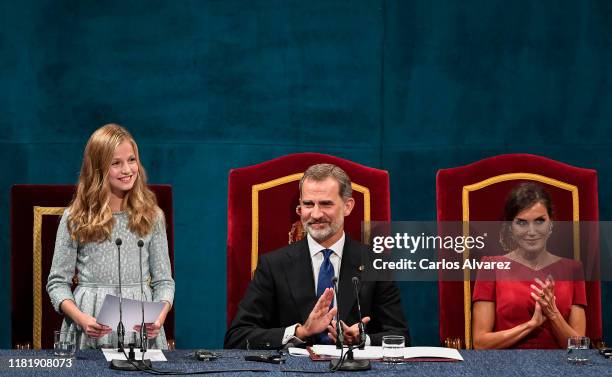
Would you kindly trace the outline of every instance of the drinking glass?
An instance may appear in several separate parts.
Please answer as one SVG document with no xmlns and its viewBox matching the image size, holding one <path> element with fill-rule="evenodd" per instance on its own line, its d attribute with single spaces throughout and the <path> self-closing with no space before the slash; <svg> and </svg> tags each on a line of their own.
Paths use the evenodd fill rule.
<svg viewBox="0 0 612 377">
<path fill-rule="evenodd" d="M 54 331 L 54 355 L 61 357 L 74 357 L 76 350 L 76 332 L 60 331 Z"/>
<path fill-rule="evenodd" d="M 590 344 L 590 338 L 583 336 L 577 336 L 573 337 L 569 337 L 567 347 L 567 361 L 571 363 L 581 365 L 586 364 L 589 360 L 589 356 L 590 352 L 589 348 Z"/>
<path fill-rule="evenodd" d="M 404 361 L 404 353 L 405 341 L 403 336 L 392 335 L 388 335 L 382 337 L 382 347 L 383 361 L 389 363 L 396 363 Z"/>
</svg>

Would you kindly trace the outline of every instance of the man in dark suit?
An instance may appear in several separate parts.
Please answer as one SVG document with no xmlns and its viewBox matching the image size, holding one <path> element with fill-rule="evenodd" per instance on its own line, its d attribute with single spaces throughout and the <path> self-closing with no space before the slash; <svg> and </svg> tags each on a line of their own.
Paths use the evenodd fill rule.
<svg viewBox="0 0 612 377">
<path fill-rule="evenodd" d="M 399 291 L 393 281 L 382 279 L 374 281 L 362 281 L 359 294 L 363 318 L 358 318 L 352 278 L 361 275 L 364 257 L 368 259 L 371 253 L 366 246 L 347 237 L 344 232 L 344 217 L 350 214 L 354 206 L 350 179 L 341 168 L 330 164 L 320 164 L 309 167 L 300 181 L 300 205 L 296 208 L 308 236 L 303 240 L 260 257 L 255 274 L 239 307 L 236 316 L 226 334 L 224 348 L 280 348 L 290 343 L 295 344 L 332 343 L 336 340 L 335 317 L 339 307 L 345 343 L 356 344 L 360 342 L 358 321 L 367 324 L 366 344 L 381 345 L 382 335 L 404 335 L 409 346 L 409 332 L 401 307 Z M 339 278 L 338 307 L 334 301 L 332 278 Z"/>
</svg>

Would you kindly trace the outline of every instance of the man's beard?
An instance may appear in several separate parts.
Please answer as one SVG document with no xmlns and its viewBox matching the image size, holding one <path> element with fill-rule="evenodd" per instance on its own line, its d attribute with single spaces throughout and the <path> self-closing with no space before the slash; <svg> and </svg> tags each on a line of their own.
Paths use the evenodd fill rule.
<svg viewBox="0 0 612 377">
<path fill-rule="evenodd" d="M 340 228 L 341 224 L 335 224 L 332 222 L 309 222 L 303 224 L 308 234 L 316 241 L 320 243 L 326 241 L 335 234 Z M 323 224 L 328 225 L 321 229 L 315 229 L 310 225 L 315 224 Z"/>
</svg>

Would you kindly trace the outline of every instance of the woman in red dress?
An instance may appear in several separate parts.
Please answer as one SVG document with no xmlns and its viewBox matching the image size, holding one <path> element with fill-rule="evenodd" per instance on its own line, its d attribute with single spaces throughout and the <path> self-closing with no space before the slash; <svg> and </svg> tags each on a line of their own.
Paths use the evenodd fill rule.
<svg viewBox="0 0 612 377">
<path fill-rule="evenodd" d="M 540 185 L 530 182 L 519 184 L 509 195 L 505 205 L 504 222 L 500 241 L 508 253 L 502 256 L 488 257 L 488 261 L 499 261 L 510 262 L 510 270 L 498 270 L 488 279 L 476 279 L 473 297 L 473 331 L 474 349 L 525 348 L 565 348 L 569 336 L 584 336 L 586 324 L 585 310 L 586 296 L 581 262 L 556 256 L 547 250 L 546 245 L 553 228 L 553 210 L 550 196 Z"/>
</svg>

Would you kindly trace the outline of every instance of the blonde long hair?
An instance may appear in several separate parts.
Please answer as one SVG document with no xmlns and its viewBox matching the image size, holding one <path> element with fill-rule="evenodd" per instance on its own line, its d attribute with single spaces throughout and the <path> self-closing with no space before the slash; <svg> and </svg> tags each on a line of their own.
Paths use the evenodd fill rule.
<svg viewBox="0 0 612 377">
<path fill-rule="evenodd" d="M 132 189 L 125 195 L 122 205 L 122 209 L 126 210 L 129 216 L 128 229 L 142 237 L 150 233 L 158 216 L 162 213 L 157 204 L 155 195 L 147 186 L 146 172 L 141 164 L 137 145 L 130 133 L 124 128 L 116 124 L 107 124 L 95 131 L 89 139 L 85 148 L 76 194 L 69 207 L 68 229 L 71 237 L 79 243 L 100 242 L 110 238 L 115 222 L 110 205 L 110 186 L 108 177 L 110 167 L 115 150 L 123 141 L 129 141 L 133 147 L 138 167 L 138 173 Z"/>
</svg>

